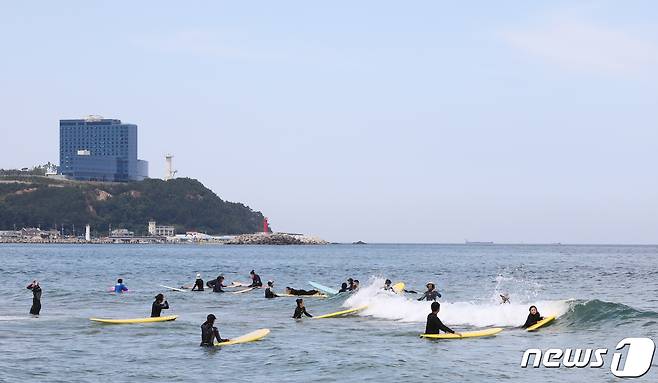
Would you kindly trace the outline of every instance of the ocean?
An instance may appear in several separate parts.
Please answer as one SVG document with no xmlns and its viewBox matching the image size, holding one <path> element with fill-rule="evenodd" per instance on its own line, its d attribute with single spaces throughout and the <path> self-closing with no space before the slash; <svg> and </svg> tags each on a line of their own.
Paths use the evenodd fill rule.
<svg viewBox="0 0 658 383">
<path fill-rule="evenodd" d="M 0 245 L 0 273 L 3 290 L 0 300 L 0 382 L 187 382 L 210 381 L 251 382 L 425 382 L 429 380 L 469 382 L 511 381 L 524 382 L 618 381 L 611 371 L 612 355 L 620 339 L 647 337 L 658 343 L 658 246 L 531 245 L 386 245 L 270 246 L 168 245 Z M 361 291 L 325 299 L 305 298 L 307 309 L 313 316 L 368 304 L 366 311 L 340 318 L 293 320 L 294 298 L 264 299 L 262 289 L 243 294 L 169 291 L 158 285 L 179 286 L 193 283 L 197 271 L 207 281 L 222 273 L 228 282 L 245 281 L 253 268 L 264 281 L 275 280 L 275 291 L 282 292 L 286 286 L 310 290 L 309 280 L 336 288 L 349 277 L 361 280 Z M 504 327 L 504 331 L 493 337 L 442 341 L 420 339 L 431 302 L 419 302 L 415 294 L 395 295 L 380 290 L 385 278 L 406 283 L 407 288 L 422 292 L 427 281 L 435 282 L 442 296 L 439 318 L 458 332 L 490 327 Z M 524 351 L 531 349 L 609 349 L 603 367 L 566 368 L 520 367 Z M 209 312 L 218 316 L 216 323 L 223 337 L 232 338 L 260 328 L 269 328 L 272 332 L 261 341 L 211 350 L 200 347 L 200 326 Z M 89 321 L 89 317 L 125 318 L 148 317 L 155 294 L 164 293 L 171 307 L 162 315 L 179 315 L 177 321 L 135 325 L 105 325 Z M 542 315 L 558 315 L 557 321 L 533 334 L 518 328 L 524 323 L 530 305 L 536 305 Z M 24 287 L 37 278 L 43 290 L 41 315 L 36 319 L 29 315 L 32 293 Z M 658 381 L 658 356 L 647 374 L 635 381 Z M 122 277 L 131 291 L 120 295 L 107 291 Z M 511 304 L 500 304 L 501 293 L 509 293 Z"/>
</svg>

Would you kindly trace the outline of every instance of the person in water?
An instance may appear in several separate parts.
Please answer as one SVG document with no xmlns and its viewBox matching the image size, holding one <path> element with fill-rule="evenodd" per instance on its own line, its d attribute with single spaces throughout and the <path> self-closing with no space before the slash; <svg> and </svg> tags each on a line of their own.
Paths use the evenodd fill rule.
<svg viewBox="0 0 658 383">
<path fill-rule="evenodd" d="M 347 281 L 348 285 L 347 290 L 349 291 L 353 291 L 354 289 L 354 279 L 352 278 L 348 278 Z"/>
<path fill-rule="evenodd" d="M 434 283 L 429 281 L 426 285 L 427 289 L 427 291 L 419 298 L 416 300 L 420 301 L 424 300 L 429 301 L 436 301 L 437 298 L 441 298 L 441 294 L 437 291 Z"/>
<path fill-rule="evenodd" d="M 356 278 L 353 282 L 353 286 L 352 291 L 355 291 L 359 289 L 360 285 L 360 284 L 359 280 L 356 280 Z"/>
<path fill-rule="evenodd" d="M 216 279 L 209 281 L 206 283 L 207 287 L 212 288 L 213 292 L 220 293 L 226 292 L 221 288 L 226 287 L 228 287 L 227 286 L 223 284 L 225 278 L 221 275 L 219 275 Z"/>
<path fill-rule="evenodd" d="M 312 315 L 307 312 L 304 304 L 303 299 L 299 298 L 295 300 L 297 305 L 295 311 L 292 318 L 296 319 L 300 319 L 302 318 L 302 314 L 308 317 L 312 317 Z"/>
<path fill-rule="evenodd" d="M 117 282 L 114 287 L 114 292 L 117 293 L 122 293 L 129 290 L 128 289 L 127 286 L 123 283 L 123 279 L 119 278 L 117 281 Z"/>
<path fill-rule="evenodd" d="M 215 339 L 219 343 L 226 342 L 230 339 L 221 339 L 218 329 L 214 325 L 216 318 L 214 314 L 209 314 L 206 321 L 201 326 L 201 342 L 200 346 L 209 347 L 213 347 Z"/>
<path fill-rule="evenodd" d="M 292 295 L 303 296 L 315 295 L 319 294 L 319 290 L 311 290 L 295 289 L 290 287 L 286 287 L 285 290 L 286 294 Z"/>
<path fill-rule="evenodd" d="M 529 314 L 524 325 L 523 324 L 523 328 L 527 328 L 531 326 L 544 319 L 540 314 L 538 311 L 536 306 L 532 305 L 529 309 Z"/>
<path fill-rule="evenodd" d="M 462 334 L 457 333 L 442 323 L 442 321 L 438 318 L 438 314 L 440 310 L 440 302 L 432 302 L 431 307 L 432 312 L 427 316 L 427 321 L 426 325 L 425 334 L 439 334 L 441 330 L 442 332 L 460 335 Z"/>
<path fill-rule="evenodd" d="M 501 299 L 501 304 L 510 303 L 511 303 L 510 300 L 508 292 L 503 294 L 499 294 L 499 295 Z"/>
<path fill-rule="evenodd" d="M 265 290 L 265 298 L 274 298 L 279 296 L 275 294 L 272 289 L 273 289 L 273 280 L 272 282 L 271 280 L 267 282 L 267 286 L 268 286 Z"/>
<path fill-rule="evenodd" d="M 252 270 L 251 269 L 250 274 L 252 281 L 252 283 L 248 286 L 246 287 L 250 287 L 259 288 L 263 286 L 263 284 L 259 275 L 254 272 L 256 271 Z"/>
<path fill-rule="evenodd" d="M 33 302 L 30 310 L 30 314 L 37 316 L 40 314 L 41 306 L 41 300 L 42 290 L 37 280 L 33 280 L 27 287 L 27 289 L 31 290 L 33 294 Z"/>
<path fill-rule="evenodd" d="M 204 291 L 204 283 L 200 273 L 197 273 L 194 285 L 191 290 L 192 291 Z"/>
<path fill-rule="evenodd" d="M 390 279 L 386 279 L 385 282 L 385 286 L 384 284 L 383 290 L 388 291 L 394 291 L 394 290 L 392 286 L 392 281 Z"/>
<path fill-rule="evenodd" d="M 341 290 L 340 288 L 339 293 L 348 292 L 348 287 L 347 283 L 343 282 L 341 286 Z"/>
<path fill-rule="evenodd" d="M 155 300 L 152 305 L 151 317 L 160 317 L 162 309 L 169 309 L 169 305 L 167 301 L 165 299 L 164 295 L 160 293 L 155 296 Z"/>
</svg>

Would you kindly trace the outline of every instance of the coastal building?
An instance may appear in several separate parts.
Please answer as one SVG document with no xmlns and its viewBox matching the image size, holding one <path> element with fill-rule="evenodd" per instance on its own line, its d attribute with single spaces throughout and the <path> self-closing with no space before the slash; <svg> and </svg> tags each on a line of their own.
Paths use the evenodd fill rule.
<svg viewBox="0 0 658 383">
<path fill-rule="evenodd" d="M 116 229 L 111 231 L 110 233 L 110 237 L 133 237 L 135 233 L 126 229 L 120 228 L 122 229 Z"/>
<path fill-rule="evenodd" d="M 140 181 L 148 176 L 148 161 L 138 160 L 138 143 L 137 124 L 125 124 L 117 119 L 107 119 L 97 116 L 88 116 L 87 118 L 79 119 L 60 120 L 60 174 L 73 179 L 91 181 Z"/>
<path fill-rule="evenodd" d="M 148 229 L 149 235 L 153 236 L 166 237 L 173 237 L 175 234 L 175 226 L 157 226 L 155 220 L 150 220 L 148 225 Z"/>
</svg>

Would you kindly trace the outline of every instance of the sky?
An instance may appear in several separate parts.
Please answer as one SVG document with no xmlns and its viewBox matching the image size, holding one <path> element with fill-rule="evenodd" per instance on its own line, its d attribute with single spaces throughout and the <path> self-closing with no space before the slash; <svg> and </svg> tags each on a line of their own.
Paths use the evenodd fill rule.
<svg viewBox="0 0 658 383">
<path fill-rule="evenodd" d="M 139 157 L 148 161 L 150 177 L 163 177 L 165 153 L 173 153 L 178 176 L 197 178 L 225 200 L 241 202 L 267 215 L 274 231 L 309 233 L 331 241 L 442 243 L 468 240 L 522 243 L 658 243 L 658 23 L 658 4 L 652 1 L 453 2 L 345 1 L 318 2 L 300 1 L 70 1 L 0 2 L 0 168 L 22 168 L 50 161 L 58 164 L 58 120 L 95 114 L 139 125 Z"/>
</svg>

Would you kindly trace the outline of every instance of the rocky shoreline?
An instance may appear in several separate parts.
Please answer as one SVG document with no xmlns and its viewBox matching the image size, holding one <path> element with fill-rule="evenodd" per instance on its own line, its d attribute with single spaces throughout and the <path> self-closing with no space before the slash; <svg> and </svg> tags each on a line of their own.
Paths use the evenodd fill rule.
<svg viewBox="0 0 658 383">
<path fill-rule="evenodd" d="M 225 242 L 228 245 L 327 245 L 329 242 L 319 238 L 310 236 L 294 234 L 278 233 L 257 233 L 255 234 L 249 234 L 239 235 Z"/>
</svg>

